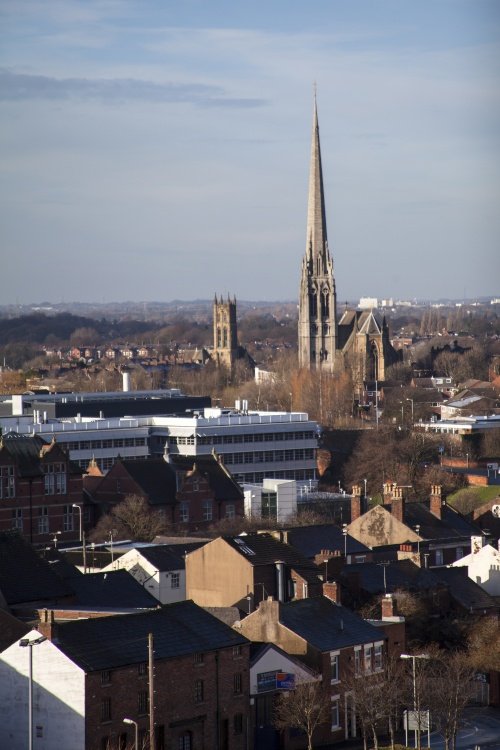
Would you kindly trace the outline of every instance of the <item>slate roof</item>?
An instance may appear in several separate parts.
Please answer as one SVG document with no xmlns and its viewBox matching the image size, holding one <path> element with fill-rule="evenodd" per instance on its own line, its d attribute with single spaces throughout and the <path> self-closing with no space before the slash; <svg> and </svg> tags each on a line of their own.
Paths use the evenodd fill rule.
<svg viewBox="0 0 500 750">
<path fill-rule="evenodd" d="M 206 652 L 248 643 L 246 638 L 211 615 L 191 601 L 183 601 L 162 607 L 150 612 L 73 621 L 58 624 L 55 643 L 71 660 L 87 672 L 109 669 L 146 662 L 148 654 L 148 634 L 153 633 L 155 659 L 170 659 L 200 652 Z"/>
<path fill-rule="evenodd" d="M 31 545 L 20 536 L 14 533 L 5 532 L 0 534 L 0 590 L 9 606 L 22 603 L 58 600 L 72 595 L 71 586 L 61 579 L 52 571 L 49 563 L 39 557 Z"/>
<path fill-rule="evenodd" d="M 349 577 L 355 575 L 359 578 L 359 585 L 361 589 L 371 594 L 376 594 L 384 592 L 390 593 L 400 589 L 415 591 L 424 591 L 439 587 L 440 580 L 433 570 L 420 567 L 410 560 L 404 559 L 391 562 L 385 565 L 370 562 L 345 566 L 341 573 L 342 581 L 348 585 Z M 385 572 L 385 587 L 384 584 L 384 570 Z"/>
<path fill-rule="evenodd" d="M 170 454 L 168 459 L 175 468 L 184 471 L 191 471 L 195 465 L 198 471 L 207 481 L 217 500 L 243 500 L 244 496 L 243 491 L 239 485 L 232 476 L 225 466 L 220 463 L 214 455 L 210 454 L 193 457 L 189 456 L 174 455 Z"/>
<path fill-rule="evenodd" d="M 47 455 L 53 447 L 62 451 L 67 459 L 67 455 L 61 447 L 55 442 L 47 442 L 37 435 L 31 436 L 21 435 L 16 432 L 12 431 L 1 436 L 0 441 L 0 450 L 5 450 L 15 462 L 19 476 L 29 478 L 43 475 L 42 464 L 42 454 Z M 71 473 L 81 474 L 81 470 L 75 462 L 68 461 L 68 468 Z"/>
<path fill-rule="evenodd" d="M 130 476 L 139 486 L 147 496 L 151 505 L 163 505 L 166 503 L 174 503 L 176 494 L 176 480 L 175 473 L 170 465 L 162 459 L 127 460 L 121 459 L 122 465 Z"/>
<path fill-rule="evenodd" d="M 287 530 L 287 542 L 308 558 L 313 558 L 324 550 L 339 551 L 344 552 L 344 546 L 345 542 L 343 533 L 341 528 L 333 524 L 318 525 L 299 527 Z M 347 538 L 347 550 L 348 554 L 365 554 L 371 551 L 369 548 L 354 538 L 348 535 Z"/>
<path fill-rule="evenodd" d="M 334 603 L 323 596 L 295 601 L 280 605 L 280 622 L 288 628 L 303 638 L 318 650 L 324 652 L 358 644 L 369 643 L 381 640 L 381 631 L 367 622 L 350 610 Z"/>
<path fill-rule="evenodd" d="M 69 582 L 75 593 L 75 606 L 80 605 L 87 608 L 91 607 L 100 608 L 133 608 L 138 609 L 157 608 L 158 600 L 151 595 L 148 591 L 125 570 L 91 573 L 72 578 Z"/>
<path fill-rule="evenodd" d="M 480 535 L 481 531 L 478 526 L 468 520 L 449 505 L 445 504 L 441 506 L 441 519 L 429 511 L 429 501 L 424 502 L 406 502 L 404 512 L 404 524 L 414 529 L 418 523 L 420 527 L 419 535 L 425 540 L 442 539 L 456 539 L 469 538 L 473 535 Z"/>
<path fill-rule="evenodd" d="M 26 623 L 22 622 L 8 612 L 0 609 L 0 653 L 18 640 L 25 636 L 27 632 L 31 631 L 31 626 Z"/>
<path fill-rule="evenodd" d="M 159 571 L 183 570 L 185 567 L 185 560 L 184 555 L 204 545 L 205 541 L 174 545 L 155 545 L 143 547 L 137 549 L 140 555 L 144 558 Z"/>
<path fill-rule="evenodd" d="M 488 594 L 483 588 L 472 580 L 468 575 L 468 568 L 466 567 L 458 567 L 440 568 L 435 571 L 436 576 L 444 583 L 448 586 L 451 596 L 464 608 L 470 611 L 499 609 L 493 597 Z"/>
<path fill-rule="evenodd" d="M 297 570 L 314 572 L 317 577 L 318 567 L 300 552 L 290 545 L 279 541 L 269 534 L 249 534 L 235 537 L 231 536 L 224 536 L 223 539 L 235 550 L 248 560 L 250 564 L 254 566 L 274 564 L 280 560 Z"/>
</svg>

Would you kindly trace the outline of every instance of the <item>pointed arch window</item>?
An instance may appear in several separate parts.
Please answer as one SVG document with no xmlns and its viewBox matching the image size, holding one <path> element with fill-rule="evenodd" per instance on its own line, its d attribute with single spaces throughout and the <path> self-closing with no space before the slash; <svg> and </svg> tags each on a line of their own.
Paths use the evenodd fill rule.
<svg viewBox="0 0 500 750">
<path fill-rule="evenodd" d="M 329 291 L 326 287 L 322 290 L 321 303 L 321 314 L 323 318 L 328 317 L 329 315 Z"/>
</svg>

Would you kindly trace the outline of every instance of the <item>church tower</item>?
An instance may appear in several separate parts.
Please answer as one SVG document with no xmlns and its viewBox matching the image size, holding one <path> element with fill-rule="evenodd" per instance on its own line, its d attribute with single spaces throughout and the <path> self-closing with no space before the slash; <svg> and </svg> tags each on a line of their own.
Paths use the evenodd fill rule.
<svg viewBox="0 0 500 750">
<path fill-rule="evenodd" d="M 232 371 L 238 355 L 237 331 L 236 310 L 236 298 L 230 300 L 229 295 L 226 303 L 221 296 L 219 301 L 216 294 L 213 305 L 214 349 L 214 357 L 218 366 L 223 366 Z"/>
<path fill-rule="evenodd" d="M 298 342 L 299 348 L 299 367 L 311 369 L 321 369 L 332 373 L 335 367 L 337 342 L 336 294 L 332 259 L 328 247 L 321 156 L 316 99 L 315 95 L 314 103 L 308 203 L 306 249 L 302 264 L 302 271 L 299 304 Z"/>
</svg>

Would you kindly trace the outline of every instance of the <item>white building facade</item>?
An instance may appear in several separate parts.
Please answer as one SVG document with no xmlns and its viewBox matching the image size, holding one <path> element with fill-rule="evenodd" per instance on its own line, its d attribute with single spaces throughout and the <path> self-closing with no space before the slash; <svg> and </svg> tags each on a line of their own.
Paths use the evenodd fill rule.
<svg viewBox="0 0 500 750">
<path fill-rule="evenodd" d="M 295 480 L 276 480 L 265 477 L 261 485 L 244 485 L 245 516 L 249 518 L 253 517 L 273 519 L 281 523 L 287 523 L 297 514 L 297 484 Z"/>
</svg>

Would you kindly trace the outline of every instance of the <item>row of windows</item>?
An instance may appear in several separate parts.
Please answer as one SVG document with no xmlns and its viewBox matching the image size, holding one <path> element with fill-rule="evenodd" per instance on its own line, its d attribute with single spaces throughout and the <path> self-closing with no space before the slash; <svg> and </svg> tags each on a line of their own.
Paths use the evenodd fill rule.
<svg viewBox="0 0 500 750">
<path fill-rule="evenodd" d="M 202 521 L 209 521 L 213 520 L 213 501 L 209 500 L 204 500 L 201 505 L 202 511 Z M 179 505 L 179 521 L 183 523 L 189 522 L 190 518 L 190 503 L 187 501 L 182 501 Z M 225 509 L 225 517 L 232 520 L 235 516 L 235 504 L 226 504 Z"/>
<path fill-rule="evenodd" d="M 43 506 L 38 508 L 36 529 L 34 533 L 41 534 L 46 534 L 50 532 L 48 506 Z M 70 505 L 63 505 L 62 527 L 62 531 L 66 532 L 74 530 L 74 524 L 73 507 Z M 24 531 L 24 516 L 22 508 L 16 508 L 12 510 L 11 528 Z"/>
<path fill-rule="evenodd" d="M 276 462 L 310 460 L 314 459 L 314 451 L 311 447 L 310 449 L 282 450 L 261 451 L 236 453 L 227 453 L 221 454 L 224 463 L 228 465 L 235 464 L 269 463 Z"/>
<path fill-rule="evenodd" d="M 110 744 L 116 741 L 107 736 L 101 738 L 100 746 L 102 750 L 110 750 L 116 746 L 119 750 L 127 750 L 128 746 L 127 732 L 122 732 L 118 737 L 118 745 Z M 177 750 L 194 750 L 193 739 L 193 733 L 189 730 L 182 730 L 182 732 L 178 737 L 176 743 L 171 746 Z M 159 750 L 165 750 L 165 729 L 164 725 L 156 725 L 155 730 L 155 747 Z M 244 717 L 242 713 L 233 715 L 233 730 L 235 735 L 240 735 L 243 733 L 244 721 Z M 147 737 L 147 729 L 139 728 L 139 748 L 146 747 Z"/>
<path fill-rule="evenodd" d="M 375 671 L 380 671 L 383 667 L 383 648 L 382 644 L 375 644 L 375 646 L 370 644 L 364 646 L 364 649 L 358 648 L 355 649 L 355 675 L 360 676 L 363 674 L 368 674 Z"/>
<path fill-rule="evenodd" d="M 271 433 L 255 433 L 235 434 L 204 436 L 200 436 L 195 440 L 195 435 L 183 436 L 169 436 L 168 441 L 169 445 L 194 445 L 195 441 L 199 445 L 222 445 L 244 443 L 253 443 L 297 440 L 314 439 L 315 433 L 312 431 L 302 431 Z"/>
<path fill-rule="evenodd" d="M 147 441 L 146 437 L 133 437 L 129 438 L 122 438 L 94 440 L 71 441 L 63 444 L 65 449 L 71 451 L 84 450 L 103 449 L 129 447 L 142 446 L 146 445 Z"/>
</svg>

